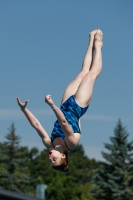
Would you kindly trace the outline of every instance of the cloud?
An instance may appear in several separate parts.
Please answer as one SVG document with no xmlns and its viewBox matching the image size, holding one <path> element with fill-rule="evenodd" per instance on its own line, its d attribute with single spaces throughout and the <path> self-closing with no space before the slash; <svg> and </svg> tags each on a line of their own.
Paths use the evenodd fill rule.
<svg viewBox="0 0 133 200">
<path fill-rule="evenodd" d="M 117 121 L 118 118 L 117 117 L 104 115 L 99 114 L 95 114 L 93 115 L 85 115 L 84 114 L 83 119 L 95 120 L 104 121 Z"/>
<path fill-rule="evenodd" d="M 54 112 L 51 110 L 45 109 L 47 110 L 37 109 L 32 109 L 34 110 L 30 110 L 35 114 L 40 115 L 46 115 L 55 116 Z"/>
<path fill-rule="evenodd" d="M 3 120 L 15 118 L 16 119 L 23 119 L 25 118 L 23 113 L 22 113 L 20 109 L 1 109 L 0 112 L 0 119 L 5 119 Z M 95 114 L 93 115 L 83 115 L 83 120 L 87 120 L 87 119 L 91 120 L 106 121 L 117 121 L 119 117 L 112 116 L 99 114 Z M 38 117 L 44 116 L 48 116 L 55 117 L 55 115 L 53 111 L 49 109 L 32 109 L 31 112 L 36 116 L 40 116 Z M 133 118 L 122 118 L 123 120 L 128 121 L 133 121 Z"/>
<path fill-rule="evenodd" d="M 4 120 L 13 118 L 18 119 L 23 119 L 24 117 L 24 115 L 20 109 L 2 109 L 4 110 L 0 110 L 0 119 L 4 119 Z M 52 110 L 46 110 L 38 109 L 34 109 L 30 111 L 35 115 L 40 116 L 46 116 L 44 115 L 49 116 L 54 116 L 54 112 L 53 114 Z"/>
<path fill-rule="evenodd" d="M 86 119 L 92 120 L 105 121 L 113 121 L 113 122 L 118 120 L 120 117 L 105 115 L 99 114 L 96 114 L 92 115 L 85 115 L 84 114 L 83 119 L 87 120 Z M 128 121 L 133 121 L 133 118 L 123 117 L 125 118 L 122 117 L 123 120 Z"/>
</svg>

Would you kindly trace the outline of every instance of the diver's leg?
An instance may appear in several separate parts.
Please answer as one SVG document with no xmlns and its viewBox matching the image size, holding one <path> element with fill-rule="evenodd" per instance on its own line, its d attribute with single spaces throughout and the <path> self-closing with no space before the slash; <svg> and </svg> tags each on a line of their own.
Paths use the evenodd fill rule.
<svg viewBox="0 0 133 200">
<path fill-rule="evenodd" d="M 94 83 L 96 79 L 100 73 L 102 68 L 102 54 L 101 50 L 103 43 L 102 44 L 102 39 L 103 35 L 101 30 L 98 30 L 96 34 L 95 33 L 94 42 L 94 46 L 95 52 L 94 57 L 92 61 L 91 69 L 90 70 L 83 79 L 76 93 L 75 98 L 76 102 L 82 107 L 86 107 L 90 102 L 92 95 Z"/>
<path fill-rule="evenodd" d="M 89 71 L 91 67 L 92 57 L 93 45 L 94 37 L 97 31 L 98 30 L 96 30 L 92 31 L 89 35 L 89 43 L 86 54 L 85 55 L 83 62 L 81 71 L 77 76 L 67 87 L 63 95 L 61 104 L 65 102 L 70 96 L 75 94 L 81 82 L 85 76 Z"/>
</svg>

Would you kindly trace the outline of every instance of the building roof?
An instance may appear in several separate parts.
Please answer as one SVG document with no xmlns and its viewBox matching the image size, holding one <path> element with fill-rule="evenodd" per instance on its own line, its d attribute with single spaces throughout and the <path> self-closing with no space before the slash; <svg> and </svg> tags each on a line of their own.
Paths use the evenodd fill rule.
<svg viewBox="0 0 133 200">
<path fill-rule="evenodd" d="M 33 197 L 31 196 L 26 195 L 16 192 L 9 190 L 4 189 L 0 189 L 0 199 L 3 200 L 41 200 L 43 199 Z"/>
</svg>

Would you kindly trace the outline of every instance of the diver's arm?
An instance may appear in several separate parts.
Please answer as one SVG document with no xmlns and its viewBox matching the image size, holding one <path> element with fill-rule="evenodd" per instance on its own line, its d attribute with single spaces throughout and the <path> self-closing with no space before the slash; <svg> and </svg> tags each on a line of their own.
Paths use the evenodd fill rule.
<svg viewBox="0 0 133 200">
<path fill-rule="evenodd" d="M 18 97 L 16 98 L 18 103 L 18 104 L 20 107 L 22 111 L 28 120 L 31 125 L 37 132 L 41 138 L 45 146 L 48 148 L 51 146 L 51 142 L 50 138 L 47 133 L 42 126 L 38 120 L 31 112 L 32 111 L 29 111 L 26 107 L 26 106 L 28 102 L 28 100 L 25 101 L 25 103 L 21 103 Z"/>
</svg>

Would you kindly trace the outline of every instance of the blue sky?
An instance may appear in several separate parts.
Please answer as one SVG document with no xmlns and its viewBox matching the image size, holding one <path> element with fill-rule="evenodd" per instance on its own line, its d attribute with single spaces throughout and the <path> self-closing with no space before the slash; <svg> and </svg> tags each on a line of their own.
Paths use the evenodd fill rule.
<svg viewBox="0 0 133 200">
<path fill-rule="evenodd" d="M 132 90 L 133 82 L 133 36 L 133 25 L 132 21 L 133 17 L 133 2 L 124 0 L 118 1 L 95 0 L 81 1 L 56 1 L 30 0 L 26 1 L 8 0 L 0 0 L 0 89 L 1 93 L 0 98 L 0 142 L 5 141 L 5 137 L 12 122 L 15 122 L 16 134 L 21 135 L 21 145 L 30 147 L 37 146 L 41 151 L 44 147 L 40 139 L 35 130 L 31 127 L 16 103 L 16 96 L 20 97 L 21 101 L 29 99 L 28 107 L 38 119 L 50 136 L 55 117 L 48 105 L 44 103 L 44 98 L 47 94 L 51 94 L 57 106 L 59 106 L 64 90 L 69 83 L 73 80 L 80 70 L 88 43 L 88 36 L 91 31 L 96 28 L 100 28 L 104 32 L 103 63 L 103 70 L 96 82 L 92 99 L 89 109 L 82 119 L 82 135 L 80 143 L 84 146 L 86 154 L 91 158 L 101 159 L 101 150 L 104 150 L 104 143 L 110 142 L 108 137 L 113 136 L 114 129 L 119 118 L 122 120 L 123 125 L 127 127 L 127 131 L 130 133 L 129 140 L 133 139 L 133 94 Z"/>
</svg>

